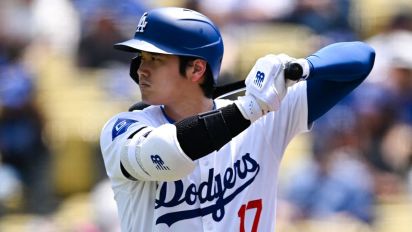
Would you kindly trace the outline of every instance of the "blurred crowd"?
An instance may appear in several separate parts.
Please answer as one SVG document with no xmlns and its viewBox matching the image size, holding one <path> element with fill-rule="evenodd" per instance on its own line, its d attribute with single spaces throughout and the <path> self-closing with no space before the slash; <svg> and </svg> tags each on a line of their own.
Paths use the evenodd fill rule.
<svg viewBox="0 0 412 232">
<path fill-rule="evenodd" d="M 151 8 L 161 6 L 177 6 L 190 8 L 206 14 L 220 26 L 225 43 L 225 54 L 220 82 L 224 83 L 243 78 L 258 56 L 268 53 L 285 53 L 297 57 L 308 55 L 321 47 L 334 42 L 360 40 L 367 42 L 376 49 L 376 63 L 371 74 L 363 84 L 313 125 L 312 131 L 303 138 L 307 145 L 293 156 L 299 157 L 280 177 L 279 231 L 300 231 L 295 225 L 308 221 L 339 220 L 355 222 L 367 231 L 376 231 L 382 217 L 380 206 L 399 203 L 412 205 L 412 5 L 409 1 L 335 0 L 288 0 L 282 1 L 258 0 L 122 0 L 1 0 L 0 8 L 0 232 L 4 229 L 12 215 L 31 215 L 42 220 L 25 228 L 29 231 L 35 227 L 43 231 L 66 231 L 99 232 L 119 231 L 113 197 L 102 166 L 98 142 L 100 129 L 110 116 L 138 100 L 138 89 L 128 77 L 129 62 L 133 54 L 127 54 L 111 49 L 114 43 L 130 38 L 141 14 Z M 83 194 L 89 215 L 69 225 L 56 219 L 56 215 L 61 215 L 71 198 Z"/>
</svg>

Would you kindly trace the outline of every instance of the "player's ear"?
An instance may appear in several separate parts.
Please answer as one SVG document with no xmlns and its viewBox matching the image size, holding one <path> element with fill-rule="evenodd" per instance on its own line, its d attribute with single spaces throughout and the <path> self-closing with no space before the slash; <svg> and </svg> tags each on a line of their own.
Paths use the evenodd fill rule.
<svg viewBox="0 0 412 232">
<path fill-rule="evenodd" d="M 197 82 L 201 80 L 204 76 L 206 72 L 207 67 L 207 63 L 205 60 L 199 59 L 195 59 L 190 66 L 189 73 L 188 73 L 191 78 L 192 81 Z"/>
</svg>

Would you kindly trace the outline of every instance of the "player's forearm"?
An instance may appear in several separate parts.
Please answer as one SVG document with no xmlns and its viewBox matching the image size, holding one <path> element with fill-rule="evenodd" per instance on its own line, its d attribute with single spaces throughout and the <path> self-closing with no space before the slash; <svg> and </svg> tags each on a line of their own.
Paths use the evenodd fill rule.
<svg viewBox="0 0 412 232">
<path fill-rule="evenodd" d="M 370 46 L 362 42 L 343 42 L 341 43 L 336 43 L 325 47 L 321 49 L 307 58 L 311 67 L 309 79 L 320 79 L 341 82 L 352 81 L 361 79 L 365 79 L 370 72 L 374 64 L 375 52 Z"/>
<path fill-rule="evenodd" d="M 233 104 L 212 112 L 215 114 L 209 118 L 196 116 L 190 117 L 176 123 L 175 124 L 177 131 L 177 139 L 179 142 L 180 146 L 187 156 L 194 160 L 198 159 L 214 151 L 219 149 L 244 130 L 249 127 L 251 121 L 244 118 L 235 104 Z"/>
</svg>

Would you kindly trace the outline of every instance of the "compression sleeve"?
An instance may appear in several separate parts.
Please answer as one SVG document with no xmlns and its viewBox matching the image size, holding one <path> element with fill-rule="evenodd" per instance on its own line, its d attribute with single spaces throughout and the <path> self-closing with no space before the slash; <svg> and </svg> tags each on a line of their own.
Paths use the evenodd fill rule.
<svg viewBox="0 0 412 232">
<path fill-rule="evenodd" d="M 180 121 L 175 124 L 177 132 L 177 139 L 180 145 L 180 146 L 187 156 L 194 160 L 198 159 L 214 151 L 219 149 L 244 130 L 249 127 L 251 123 L 250 120 L 245 119 L 235 104 L 231 104 L 216 111 L 210 112 L 212 116 L 208 119 L 201 115 L 189 117 Z M 193 138 L 196 138 L 196 140 L 201 142 L 193 142 Z M 218 125 L 217 127 L 212 124 Z M 211 122 L 209 125 L 208 121 Z M 226 136 L 221 136 L 222 134 Z"/>
<path fill-rule="evenodd" d="M 310 75 L 307 80 L 308 115 L 308 123 L 310 124 L 315 120 L 323 115 L 345 96 L 358 86 L 369 74 L 373 67 L 375 56 L 375 52 L 373 48 L 362 42 L 343 42 L 330 45 L 323 48 L 306 58 L 309 62 L 310 68 Z"/>
</svg>

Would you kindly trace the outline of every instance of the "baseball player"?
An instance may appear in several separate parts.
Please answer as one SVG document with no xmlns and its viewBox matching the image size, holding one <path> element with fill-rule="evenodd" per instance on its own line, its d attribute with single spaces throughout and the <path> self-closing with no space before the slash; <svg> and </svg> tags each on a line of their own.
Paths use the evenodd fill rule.
<svg viewBox="0 0 412 232">
<path fill-rule="evenodd" d="M 119 113 L 109 120 L 102 130 L 100 142 L 107 173 L 111 181 L 123 231 L 275 231 L 275 219 L 278 169 L 284 152 L 289 142 L 298 134 L 309 130 L 313 122 L 363 81 L 372 69 L 375 55 L 372 48 L 361 42 L 349 42 L 330 45 L 305 58 L 295 59 L 285 55 L 268 55 L 258 59 L 245 81 L 246 94 L 233 101 L 221 99 L 215 100 L 211 97 L 218 78 L 223 52 L 223 41 L 218 29 L 207 17 L 195 11 L 179 8 L 158 8 L 142 14 L 133 39 L 114 45 L 117 49 L 137 53 L 131 64 L 131 76 L 139 85 L 143 102 L 150 105 L 146 109 Z M 303 70 L 302 81 L 285 80 L 284 67 L 291 62 L 299 64 Z"/>
</svg>

